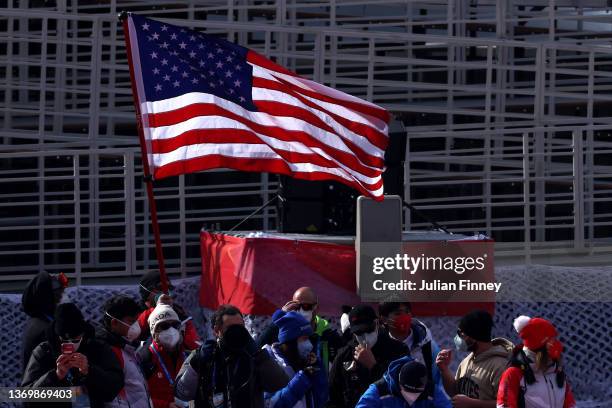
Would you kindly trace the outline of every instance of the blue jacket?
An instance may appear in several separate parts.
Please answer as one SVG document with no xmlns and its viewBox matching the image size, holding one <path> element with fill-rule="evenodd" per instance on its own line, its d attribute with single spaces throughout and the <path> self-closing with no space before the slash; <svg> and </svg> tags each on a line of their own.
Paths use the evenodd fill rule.
<svg viewBox="0 0 612 408">
<path fill-rule="evenodd" d="M 391 362 L 387 371 L 383 376 L 383 378 L 388 390 L 386 394 L 381 396 L 376 385 L 372 383 L 360 399 L 355 408 L 451 408 L 452 404 L 442 389 L 441 385 L 436 384 L 434 388 L 433 400 L 418 400 L 411 406 L 405 401 L 401 395 L 398 380 L 400 370 L 403 365 L 408 362 L 414 360 L 410 355 Z"/>
<path fill-rule="evenodd" d="M 322 365 L 320 357 L 319 362 L 320 369 L 316 374 L 311 377 L 301 370 L 296 373 L 282 354 L 279 348 L 279 343 L 263 346 L 285 371 L 291 379 L 285 387 L 273 393 L 264 393 L 265 404 L 266 408 L 305 408 L 309 407 L 316 408 L 322 408 L 328 400 L 328 383 L 327 374 Z M 306 403 L 306 399 L 310 399 L 310 403 Z"/>
</svg>

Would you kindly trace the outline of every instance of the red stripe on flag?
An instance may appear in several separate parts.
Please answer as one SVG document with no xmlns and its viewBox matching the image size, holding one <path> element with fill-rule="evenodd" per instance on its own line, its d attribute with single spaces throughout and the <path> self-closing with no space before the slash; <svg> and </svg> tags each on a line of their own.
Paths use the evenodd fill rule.
<svg viewBox="0 0 612 408">
<path fill-rule="evenodd" d="M 267 172 L 288 175 L 297 178 L 314 181 L 331 180 L 335 180 L 358 190 L 363 194 L 374 198 L 379 201 L 384 198 L 381 196 L 373 196 L 371 191 L 376 191 L 382 187 L 382 179 L 373 184 L 368 184 L 347 180 L 333 174 L 318 172 L 295 172 L 291 170 L 287 163 L 280 159 L 237 158 L 218 155 L 208 155 L 182 161 L 174 162 L 156 169 L 154 175 L 157 179 L 216 168 L 225 168 L 243 171 Z"/>
<path fill-rule="evenodd" d="M 202 116 L 223 116 L 244 124 L 255 131 L 284 141 L 298 141 L 304 144 L 314 147 L 319 147 L 332 157 L 337 154 L 348 154 L 321 142 L 310 134 L 304 131 L 289 130 L 282 128 L 262 125 L 249 120 L 246 118 L 214 104 L 196 103 L 171 111 L 157 113 L 148 115 L 150 127 L 158 127 L 175 125 L 190 119 Z M 353 151 L 362 163 L 369 166 L 380 168 L 384 167 L 384 159 L 367 154 L 358 149 Z M 341 137 L 336 134 L 343 141 Z"/>
<path fill-rule="evenodd" d="M 358 122 L 347 119 L 330 111 L 322 106 L 318 105 L 297 92 L 294 91 L 282 83 L 263 78 L 253 77 L 253 87 L 269 89 L 285 93 L 299 100 L 306 105 L 330 116 L 337 122 L 348 129 L 367 138 L 373 144 L 384 151 L 388 144 L 388 136 L 372 127 Z M 256 105 L 264 100 L 253 100 Z"/>
<path fill-rule="evenodd" d="M 250 49 L 247 54 L 247 61 L 253 64 L 264 68 L 270 70 L 291 76 L 298 77 L 299 76 L 295 73 L 277 64 L 258 53 Z"/>
<path fill-rule="evenodd" d="M 336 98 L 320 93 L 308 90 L 290 83 L 282 78 L 274 77 L 280 82 L 284 84 L 296 92 L 321 101 L 336 104 L 346 108 L 381 120 L 388 124 L 390 118 L 389 113 L 385 110 L 373 108 L 369 106 Z"/>
<path fill-rule="evenodd" d="M 326 94 L 305 89 L 292 84 L 281 78 L 274 76 L 277 80 L 290 87 L 297 92 L 322 101 L 336 104 L 372 117 L 378 118 L 386 123 L 390 122 L 390 115 L 386 110 L 355 102 L 337 98 Z M 247 54 L 247 61 L 260 67 L 302 79 L 296 74 L 281 67 L 269 60 L 251 50 Z M 309 81 L 308 79 L 303 79 Z"/>
<path fill-rule="evenodd" d="M 378 168 L 384 167 L 384 160 L 366 152 L 359 146 L 347 137 L 339 134 L 332 128 L 327 125 L 319 118 L 315 115 L 301 108 L 283 103 L 267 101 L 256 101 L 255 104 L 259 110 L 261 112 L 276 116 L 281 116 L 292 117 L 303 120 L 316 126 L 325 129 L 341 138 L 341 140 L 359 159 L 362 162 Z M 384 152 L 386 146 L 380 150 Z M 345 153 L 339 150 L 339 153 Z M 327 146 L 323 144 L 320 146 Z"/>
<path fill-rule="evenodd" d="M 152 144 L 152 151 L 156 154 L 163 154 L 171 152 L 181 147 L 202 144 L 228 144 L 237 143 L 265 145 L 272 149 L 280 156 L 290 162 L 297 163 L 312 163 L 323 167 L 334 168 L 341 168 L 337 163 L 321 156 L 316 152 L 309 153 L 293 152 L 289 149 L 282 149 L 272 146 L 264 141 L 254 132 L 248 130 L 227 128 L 228 129 L 195 129 L 185 132 L 179 136 L 168 139 L 162 139 L 154 140 Z M 357 161 L 355 157 L 347 153 L 338 151 L 333 156 L 336 160 L 341 155 L 343 160 L 338 160 L 344 165 L 354 171 L 371 178 L 377 177 L 382 173 L 382 169 L 372 169 L 364 166 Z M 326 146 L 318 142 L 317 144 L 311 143 L 308 147 L 321 149 Z M 297 141 L 295 137 L 288 136 L 285 141 Z"/>
</svg>

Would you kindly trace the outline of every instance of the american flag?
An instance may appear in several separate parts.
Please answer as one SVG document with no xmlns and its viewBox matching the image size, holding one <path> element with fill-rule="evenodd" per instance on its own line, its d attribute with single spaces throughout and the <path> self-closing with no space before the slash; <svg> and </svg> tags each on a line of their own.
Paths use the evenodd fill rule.
<svg viewBox="0 0 612 408">
<path fill-rule="evenodd" d="M 388 143 L 389 114 L 381 107 L 301 77 L 251 50 L 211 35 L 129 13 L 124 23 L 133 88 L 149 166 L 152 176 L 156 179 L 215 168 L 277 173 L 308 180 L 336 180 L 344 183 L 375 199 L 383 199 L 383 184 L 381 174 L 384 168 L 384 153 Z"/>
</svg>

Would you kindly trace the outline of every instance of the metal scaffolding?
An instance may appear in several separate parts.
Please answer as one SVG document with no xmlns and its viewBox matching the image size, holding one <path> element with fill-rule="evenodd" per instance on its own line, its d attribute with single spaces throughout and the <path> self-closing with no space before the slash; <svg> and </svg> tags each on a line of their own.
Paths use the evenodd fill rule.
<svg viewBox="0 0 612 408">
<path fill-rule="evenodd" d="M 40 269 L 72 271 L 77 278 L 106 275 L 136 275 L 155 265 L 141 178 L 140 157 L 123 36 L 115 15 L 125 9 L 220 35 L 257 51 L 304 76 L 386 107 L 394 114 L 391 137 L 407 141 L 400 162 L 405 198 L 454 232 L 488 234 L 498 242 L 498 258 L 513 257 L 547 263 L 602 262 L 612 251 L 612 96 L 612 49 L 609 44 L 612 15 L 606 1 L 302 1 L 169 1 L 152 6 L 149 1 L 8 1 L 0 6 L 0 114 L 0 280 L 26 279 Z M 160 181 L 156 188 L 161 210 L 162 233 L 171 273 L 183 274 L 199 270 L 199 230 L 203 223 L 212 228 L 227 229 L 271 197 L 278 185 L 274 176 L 223 171 L 215 171 Z M 249 228 L 276 229 L 276 209 L 270 208 L 252 220 Z M 427 228 L 406 212 L 406 228 Z"/>
</svg>

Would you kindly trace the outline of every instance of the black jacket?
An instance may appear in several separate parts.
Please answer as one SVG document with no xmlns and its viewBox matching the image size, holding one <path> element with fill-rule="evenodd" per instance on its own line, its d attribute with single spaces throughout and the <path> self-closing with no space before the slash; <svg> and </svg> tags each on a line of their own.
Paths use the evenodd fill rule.
<svg viewBox="0 0 612 408">
<path fill-rule="evenodd" d="M 264 392 L 274 392 L 286 386 L 290 380 L 282 367 L 281 368 L 266 350 L 256 349 L 253 355 L 246 352 L 240 355 L 226 354 L 215 341 L 208 341 L 192 353 L 179 373 L 175 390 L 176 396 L 180 399 L 195 400 L 195 406 L 199 408 L 213 408 L 213 395 L 224 395 L 224 399 L 230 399 L 232 407 L 247 408 L 264 408 Z M 194 374 L 198 379 L 191 378 Z"/>
<path fill-rule="evenodd" d="M 354 407 L 361 396 L 371 384 L 380 379 L 386 371 L 391 362 L 409 354 L 408 346 L 389 337 L 385 329 L 378 329 L 378 339 L 372 350 L 377 364 L 370 370 L 356 363 L 355 369 L 350 371 L 346 369 L 354 361 L 353 356 L 355 348 L 358 344 L 354 336 L 346 346 L 339 351 L 332 365 L 329 378 L 330 390 L 328 408 Z"/>
<path fill-rule="evenodd" d="M 55 310 L 55 303 L 53 294 L 51 277 L 47 272 L 43 271 L 34 277 L 27 285 L 22 296 L 22 306 L 25 313 L 29 316 L 23 336 L 22 347 L 22 374 L 27 365 L 33 350 L 41 343 L 47 340 L 46 331 L 49 327 Z"/>
<path fill-rule="evenodd" d="M 94 329 L 89 325 L 84 337 L 77 351 L 87 357 L 89 368 L 87 376 L 76 375 L 70 383 L 67 377 L 60 381 L 56 375 L 56 361 L 61 353 L 59 340 L 53 333 L 53 323 L 47 331 L 47 337 L 51 339 L 40 344 L 34 350 L 27 366 L 21 386 L 30 388 L 51 387 L 85 386 L 89 396 L 92 408 L 102 407 L 104 402 L 110 402 L 115 398 L 124 385 L 123 373 L 119 363 L 109 346 L 94 338 Z M 44 407 L 70 407 L 71 403 L 48 403 Z M 38 405 L 32 403 L 33 407 Z"/>
</svg>

